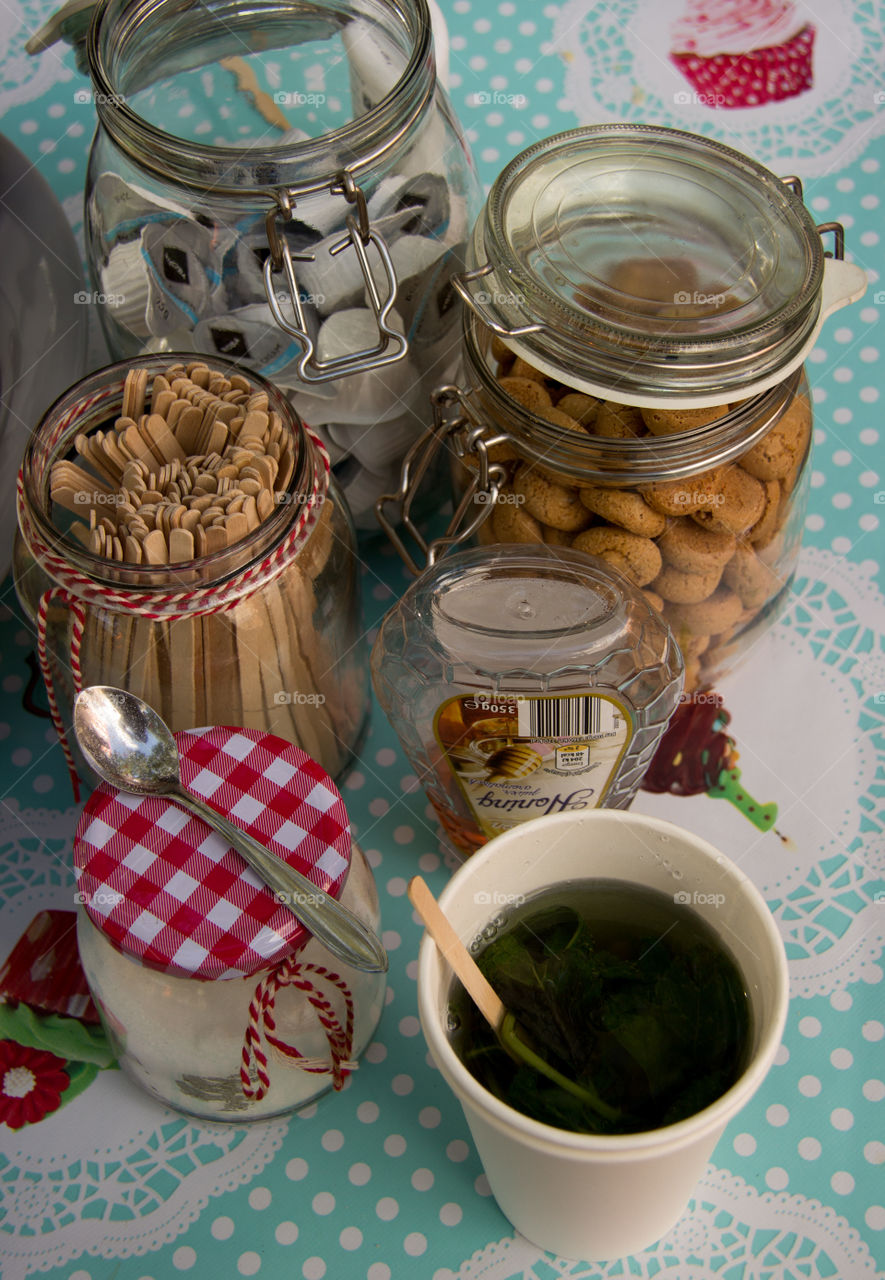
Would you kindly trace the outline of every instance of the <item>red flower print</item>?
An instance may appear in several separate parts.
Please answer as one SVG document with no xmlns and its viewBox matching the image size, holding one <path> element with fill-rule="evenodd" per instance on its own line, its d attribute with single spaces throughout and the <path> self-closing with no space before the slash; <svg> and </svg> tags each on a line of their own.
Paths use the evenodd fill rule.
<svg viewBox="0 0 885 1280">
<path fill-rule="evenodd" d="M 60 1106 L 61 1095 L 70 1083 L 69 1074 L 63 1069 L 66 1061 L 49 1052 L 25 1047 L 11 1040 L 1 1040 L 0 1045 L 0 1123 L 4 1123 L 12 1129 L 18 1129 L 29 1123 L 35 1123 Z"/>
</svg>

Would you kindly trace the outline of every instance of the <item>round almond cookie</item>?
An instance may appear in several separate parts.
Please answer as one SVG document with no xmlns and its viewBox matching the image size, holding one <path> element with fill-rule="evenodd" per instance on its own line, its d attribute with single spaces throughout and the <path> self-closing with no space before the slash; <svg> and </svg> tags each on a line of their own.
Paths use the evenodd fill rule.
<svg viewBox="0 0 885 1280">
<path fill-rule="evenodd" d="M 624 439 L 646 435 L 646 429 L 639 408 L 610 401 L 604 401 L 600 406 L 593 427 L 593 433 L 604 438 Z"/>
<path fill-rule="evenodd" d="M 578 421 L 557 407 L 540 409 L 536 411 L 536 416 L 556 427 L 568 432 L 577 433 L 584 437 L 588 434 Z M 575 476 L 556 470 L 553 466 L 549 466 L 542 462 L 532 462 L 535 469 L 549 479 L 568 488 L 575 488 L 580 482 Z"/>
<path fill-rule="evenodd" d="M 649 431 L 655 435 L 671 435 L 695 429 L 713 422 L 727 414 L 729 405 L 689 409 L 643 408 L 640 415 Z"/>
<path fill-rule="evenodd" d="M 718 494 L 709 506 L 700 507 L 691 513 L 691 518 L 704 528 L 713 531 L 730 533 L 740 536 L 753 526 L 762 514 L 765 502 L 765 493 L 762 483 L 738 466 L 733 465 L 724 469 Z"/>
<path fill-rule="evenodd" d="M 644 588 L 643 594 L 651 606 L 661 614 L 664 609 L 664 601 L 661 596 L 649 588 Z"/>
<path fill-rule="evenodd" d="M 492 517 L 483 527 L 487 528 L 490 522 L 495 542 L 516 543 L 540 543 L 544 542 L 542 526 L 523 506 L 507 501 L 497 503 Z"/>
<path fill-rule="evenodd" d="M 662 564 L 661 556 L 655 543 L 648 538 L 609 526 L 598 526 L 577 534 L 572 544 L 575 549 L 599 556 L 618 568 L 638 586 L 643 587 L 651 583 L 660 571 Z"/>
<path fill-rule="evenodd" d="M 749 530 L 746 535 L 747 540 L 760 550 L 769 545 L 778 530 L 779 524 L 781 497 L 781 486 L 779 481 L 775 480 L 762 481 L 765 493 L 765 502 L 761 516 Z"/>
<path fill-rule="evenodd" d="M 790 473 L 798 458 L 800 463 L 804 455 L 811 424 L 811 411 L 808 401 L 803 397 L 796 397 L 781 417 L 762 439 L 741 457 L 740 464 L 747 472 L 760 480 L 782 479 Z"/>
<path fill-rule="evenodd" d="M 687 517 L 670 521 L 657 542 L 665 562 L 684 573 L 699 574 L 722 568 L 733 555 L 737 540 L 733 533 L 706 530 Z"/>
<path fill-rule="evenodd" d="M 568 547 L 572 545 L 573 538 L 573 534 L 550 526 L 543 526 L 543 541 L 549 545 L 564 546 Z"/>
<path fill-rule="evenodd" d="M 683 649 L 684 661 L 684 672 L 683 695 L 691 694 L 697 690 L 701 682 L 702 671 L 700 659 L 694 657 L 686 657 Z"/>
<path fill-rule="evenodd" d="M 513 491 L 517 498 L 521 498 L 526 511 L 542 524 L 567 532 L 575 532 L 587 528 L 593 516 L 581 502 L 576 489 L 569 488 L 552 480 L 531 464 L 524 464 L 517 472 L 512 483 Z"/>
<path fill-rule="evenodd" d="M 510 376 L 524 378 L 544 384 L 546 380 L 546 375 L 521 357 L 516 356 L 510 370 Z"/>
<path fill-rule="evenodd" d="M 683 632 L 693 636 L 716 635 L 733 626 L 740 618 L 743 608 L 740 597 L 726 585 L 721 584 L 712 595 L 701 603 L 669 604 L 666 613 L 677 640 L 681 645 Z"/>
<path fill-rule="evenodd" d="M 640 491 L 648 505 L 661 514 L 670 517 L 684 516 L 714 503 L 719 497 L 725 468 L 714 468 L 707 471 L 678 480 L 661 482 L 645 486 Z"/>
<path fill-rule="evenodd" d="M 742 609 L 734 624 L 721 633 L 710 638 L 710 645 L 707 657 L 707 666 L 718 666 L 724 661 L 731 663 L 740 650 L 744 629 L 751 620 L 756 617 L 759 610 L 753 609 Z"/>
<path fill-rule="evenodd" d="M 537 411 L 537 416 L 553 425 L 572 432 L 578 432 L 582 435 L 588 434 L 579 421 L 562 409 L 560 405 L 548 408 L 544 407 Z"/>
<path fill-rule="evenodd" d="M 581 393 L 571 391 L 558 400 L 556 406 L 558 410 L 570 416 L 586 429 L 591 429 L 597 418 L 601 402 L 597 398 Z"/>
<path fill-rule="evenodd" d="M 810 408 L 802 421 L 801 430 L 797 433 L 795 453 L 790 469 L 781 481 L 782 490 L 785 495 L 790 494 L 795 486 L 809 450 L 812 426 L 812 417 Z"/>
<path fill-rule="evenodd" d="M 712 638 L 708 635 L 691 635 L 685 632 L 679 642 L 683 655 L 685 659 L 694 658 L 698 658 L 706 651 L 710 644 Z"/>
<path fill-rule="evenodd" d="M 491 338 L 490 347 L 490 353 L 493 359 L 497 362 L 499 375 L 503 374 L 509 370 L 516 357 L 514 353 L 503 341 L 498 335 L 493 334 Z"/>
<path fill-rule="evenodd" d="M 776 594 L 784 584 L 784 580 L 759 558 L 752 546 L 744 542 L 738 544 L 735 553 L 723 572 L 723 580 L 739 597 L 744 609 L 756 610 Z"/>
<path fill-rule="evenodd" d="M 479 544 L 484 546 L 489 545 L 498 545 L 501 539 L 496 536 L 494 526 L 494 519 L 495 511 L 493 510 L 490 516 L 486 518 L 476 531 L 474 536 Z M 533 541 L 533 539 L 519 539 L 522 541 Z"/>
<path fill-rule="evenodd" d="M 686 604 L 698 603 L 709 598 L 716 589 L 722 575 L 722 568 L 713 568 L 700 573 L 687 573 L 666 563 L 651 584 L 651 588 L 655 591 L 666 601 L 671 603 Z"/>
<path fill-rule="evenodd" d="M 581 500 L 588 509 L 611 523 L 634 533 L 653 538 L 663 533 L 667 525 L 667 519 L 648 505 L 636 491 L 586 485 L 579 490 Z"/>
<path fill-rule="evenodd" d="M 545 386 L 540 382 L 536 380 L 508 375 L 498 379 L 498 384 L 505 393 L 525 408 L 531 412 L 552 408 L 552 400 Z"/>
</svg>

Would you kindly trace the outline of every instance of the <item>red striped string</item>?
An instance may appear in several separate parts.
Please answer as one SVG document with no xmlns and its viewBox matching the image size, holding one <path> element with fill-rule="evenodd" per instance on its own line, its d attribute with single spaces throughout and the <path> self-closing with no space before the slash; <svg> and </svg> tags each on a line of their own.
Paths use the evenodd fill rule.
<svg viewBox="0 0 885 1280">
<path fill-rule="evenodd" d="M 346 1077 L 356 1064 L 351 1061 L 354 1019 L 354 1002 L 349 987 L 339 975 L 319 965 L 301 963 L 289 956 L 258 984 L 249 1005 L 249 1018 L 245 1032 L 240 1075 L 243 1095 L 257 1102 L 264 1098 L 270 1087 L 268 1060 L 262 1044 L 262 1039 L 293 1060 L 292 1064 L 309 1073 L 331 1074 L 334 1090 L 341 1090 Z M 288 985 L 303 993 L 316 1012 L 329 1044 L 331 1062 L 320 1063 L 307 1059 L 298 1049 L 275 1036 L 276 1024 L 273 1014 L 277 993 Z M 344 996 L 345 1022 L 343 1029 L 332 1004 L 309 979 L 306 974 L 312 974 L 337 988 Z M 257 1079 L 256 1085 L 252 1081 L 253 1066 Z"/>
<path fill-rule="evenodd" d="M 80 802 L 80 785 L 71 748 L 58 703 L 48 650 L 46 629 L 48 610 L 53 601 L 57 599 L 68 605 L 73 616 L 71 643 L 70 667 L 74 682 L 75 692 L 81 688 L 80 651 L 85 618 L 83 608 L 61 588 L 50 588 L 41 596 L 38 608 L 38 625 L 37 646 L 38 658 L 45 685 L 52 722 L 58 735 L 72 783 L 75 803 Z"/>
</svg>

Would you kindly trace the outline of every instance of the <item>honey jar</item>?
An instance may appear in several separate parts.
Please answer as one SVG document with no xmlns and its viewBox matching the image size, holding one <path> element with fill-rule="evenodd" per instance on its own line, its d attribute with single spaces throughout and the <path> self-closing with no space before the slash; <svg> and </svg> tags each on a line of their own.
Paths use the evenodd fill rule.
<svg viewBox="0 0 885 1280">
<path fill-rule="evenodd" d="M 470 853 L 494 836 L 530 818 L 602 807 L 625 808 L 630 804 L 683 689 L 683 661 L 668 626 L 635 585 L 596 556 L 543 545 L 503 546 L 456 551 L 426 570 L 385 617 L 374 644 L 371 661 L 376 692 L 450 840 L 461 853 Z"/>
</svg>

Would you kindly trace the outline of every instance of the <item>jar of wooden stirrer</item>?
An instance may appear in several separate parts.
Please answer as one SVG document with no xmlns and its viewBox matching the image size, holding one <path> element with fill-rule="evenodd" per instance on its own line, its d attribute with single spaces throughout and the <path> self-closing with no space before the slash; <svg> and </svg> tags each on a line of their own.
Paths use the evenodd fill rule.
<svg viewBox="0 0 885 1280">
<path fill-rule="evenodd" d="M 71 727 L 73 698 L 81 687 L 102 683 L 124 688 L 147 700 L 174 730 L 223 724 L 266 730 L 298 745 L 335 777 L 343 771 L 355 748 L 368 712 L 367 664 L 359 623 L 359 583 L 353 527 L 322 447 L 276 387 L 226 361 L 164 355 L 118 363 L 87 376 L 56 401 L 33 434 L 18 479 L 18 523 L 14 576 L 19 599 L 33 626 L 53 719 L 75 780 Z"/>
</svg>

